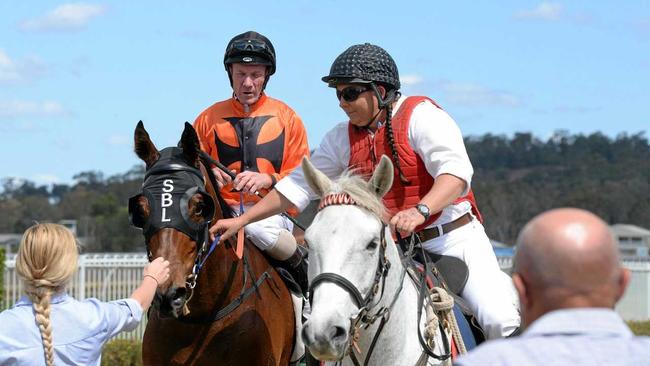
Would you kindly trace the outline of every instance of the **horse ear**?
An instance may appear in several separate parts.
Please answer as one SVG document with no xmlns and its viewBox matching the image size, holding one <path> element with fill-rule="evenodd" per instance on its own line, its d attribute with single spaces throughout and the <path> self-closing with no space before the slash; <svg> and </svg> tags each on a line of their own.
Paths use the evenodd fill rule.
<svg viewBox="0 0 650 366">
<path fill-rule="evenodd" d="M 323 173 L 314 167 L 307 157 L 303 157 L 302 163 L 302 167 L 304 174 L 305 180 L 313 191 L 320 197 L 322 197 L 331 189 L 332 183 L 330 179 Z"/>
<path fill-rule="evenodd" d="M 134 136 L 134 150 L 137 156 L 146 163 L 147 168 L 157 161 L 160 155 L 158 150 L 152 142 L 148 133 L 145 129 L 142 121 L 139 121 L 135 129 Z"/>
<path fill-rule="evenodd" d="M 369 188 L 377 194 L 377 196 L 382 197 L 389 191 L 393 183 L 394 175 L 394 170 L 393 165 L 391 161 L 386 155 L 382 155 L 380 162 L 375 169 L 373 174 L 371 178 L 368 183 L 369 184 Z"/>
<path fill-rule="evenodd" d="M 178 146 L 182 148 L 185 157 L 188 163 L 192 164 L 197 165 L 198 161 L 199 154 L 200 148 L 200 143 L 197 135 L 193 127 L 189 122 L 185 122 L 184 129 L 180 140 Z"/>
</svg>

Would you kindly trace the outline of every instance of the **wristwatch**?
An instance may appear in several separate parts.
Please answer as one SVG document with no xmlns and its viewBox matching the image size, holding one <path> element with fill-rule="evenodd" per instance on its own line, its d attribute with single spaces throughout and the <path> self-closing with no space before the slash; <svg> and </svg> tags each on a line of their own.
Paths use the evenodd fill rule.
<svg viewBox="0 0 650 366">
<path fill-rule="evenodd" d="M 415 206 L 416 209 L 424 218 L 426 221 L 429 217 L 430 215 L 430 209 L 424 204 L 423 204 L 420 203 Z"/>
</svg>

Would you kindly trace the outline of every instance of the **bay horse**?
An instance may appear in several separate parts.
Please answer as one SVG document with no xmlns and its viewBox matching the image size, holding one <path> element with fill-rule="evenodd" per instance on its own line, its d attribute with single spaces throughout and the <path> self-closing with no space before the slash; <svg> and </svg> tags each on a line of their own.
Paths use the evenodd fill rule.
<svg viewBox="0 0 650 366">
<path fill-rule="evenodd" d="M 424 322 L 418 315 L 418 290 L 407 274 L 389 228 L 382 220 L 384 209 L 381 198 L 390 189 L 393 179 L 393 164 L 384 155 L 369 181 L 349 173 L 333 182 L 304 158 L 302 164 L 306 181 L 314 192 L 321 197 L 319 211 L 304 235 L 310 251 L 309 273 L 311 313 L 303 327 L 302 338 L 313 357 L 331 364 L 354 365 L 415 365 L 438 364 L 450 361 L 449 333 L 442 326 L 433 328 L 432 341 L 426 349 L 419 340 L 419 328 Z"/>
<path fill-rule="evenodd" d="M 160 151 L 155 147 L 141 121 L 134 130 L 135 152 L 146 164 L 143 192 L 129 199 L 129 211 L 132 224 L 143 229 L 149 260 L 161 256 L 170 261 L 170 279 L 159 286 L 149 316 L 143 340 L 143 360 L 145 365 L 264 365 L 283 366 L 289 364 L 295 335 L 295 317 L 290 293 L 281 278 L 254 244 L 246 240 L 244 254 L 241 260 L 234 255 L 235 241 L 219 245 L 209 243 L 208 226 L 219 218 L 232 217 L 231 209 L 219 195 L 216 182 L 208 164 L 202 159 L 199 141 L 193 126 L 186 122 L 178 147 L 169 147 Z"/>
</svg>

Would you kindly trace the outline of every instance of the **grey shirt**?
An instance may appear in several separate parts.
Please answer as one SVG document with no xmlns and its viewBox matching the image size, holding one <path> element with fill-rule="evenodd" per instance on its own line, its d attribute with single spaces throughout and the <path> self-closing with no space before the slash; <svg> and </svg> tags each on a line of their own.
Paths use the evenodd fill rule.
<svg viewBox="0 0 650 366">
<path fill-rule="evenodd" d="M 650 365 L 650 337 L 636 337 L 620 317 L 613 310 L 601 308 L 580 308 L 559 310 L 548 313 L 535 321 L 521 336 L 509 339 L 504 339 L 487 342 L 468 354 L 458 359 L 455 365 L 469 366 L 474 365 L 548 365 L 624 365 L 635 366 Z"/>
</svg>

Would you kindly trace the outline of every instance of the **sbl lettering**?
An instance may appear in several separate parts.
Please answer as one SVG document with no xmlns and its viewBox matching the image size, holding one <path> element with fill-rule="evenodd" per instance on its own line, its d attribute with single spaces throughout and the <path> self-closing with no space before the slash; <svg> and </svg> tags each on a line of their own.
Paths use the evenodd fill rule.
<svg viewBox="0 0 650 366">
<path fill-rule="evenodd" d="M 170 207 L 173 204 L 171 191 L 172 192 L 174 188 L 173 184 L 173 180 L 167 179 L 163 181 L 163 193 L 161 197 L 162 216 L 161 219 L 162 222 L 170 222 L 171 220 L 166 217 L 166 207 Z"/>
</svg>

